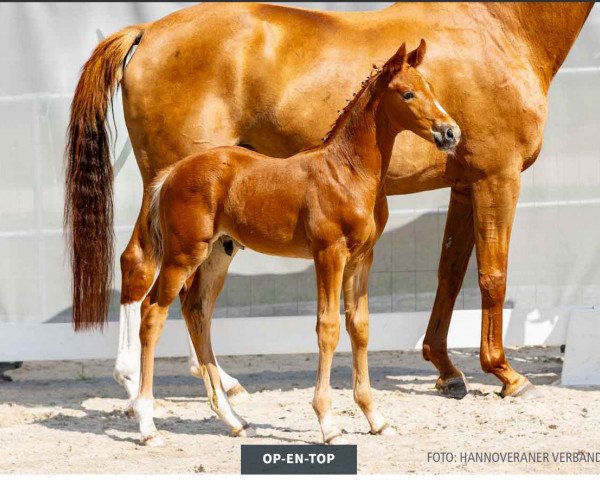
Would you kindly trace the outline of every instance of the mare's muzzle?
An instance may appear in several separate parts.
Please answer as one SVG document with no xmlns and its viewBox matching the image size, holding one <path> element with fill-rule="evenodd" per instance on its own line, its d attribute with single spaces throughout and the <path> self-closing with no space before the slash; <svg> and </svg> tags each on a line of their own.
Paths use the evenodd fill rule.
<svg viewBox="0 0 600 480">
<path fill-rule="evenodd" d="M 453 150 L 459 142 L 461 137 L 461 133 L 460 129 L 457 125 L 443 124 L 438 127 L 437 131 L 432 132 L 435 144 L 439 150 L 446 151 Z"/>
</svg>

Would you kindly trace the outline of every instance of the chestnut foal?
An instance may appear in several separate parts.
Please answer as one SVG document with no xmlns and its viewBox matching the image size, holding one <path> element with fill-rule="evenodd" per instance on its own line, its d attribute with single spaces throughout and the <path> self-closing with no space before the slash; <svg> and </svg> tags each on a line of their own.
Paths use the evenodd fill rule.
<svg viewBox="0 0 600 480">
<path fill-rule="evenodd" d="M 459 142 L 460 130 L 436 99 L 429 84 L 415 69 L 422 60 L 426 47 L 423 39 L 419 47 L 407 55 L 404 43 L 388 62 L 364 82 L 360 91 L 344 110 L 321 146 L 297 154 L 285 160 L 273 158 L 238 147 L 220 147 L 184 159 L 161 174 L 155 183 L 150 218 L 155 258 L 162 263 L 157 280 L 142 305 L 141 344 L 141 387 L 133 408 L 139 421 L 143 443 L 155 445 L 161 442 L 153 422 L 152 382 L 155 347 L 171 304 L 183 288 L 188 289 L 183 306 L 190 335 L 199 360 L 211 407 L 228 425 L 234 435 L 245 435 L 248 424 L 233 411 L 222 386 L 211 344 L 210 327 L 211 312 L 199 304 L 203 294 L 196 276 L 191 285 L 185 283 L 197 268 L 211 269 L 209 253 L 225 234 L 237 243 L 266 254 L 314 259 L 318 293 L 317 331 L 319 350 L 318 370 L 313 403 L 325 443 L 330 443 L 342 434 L 332 420 L 330 377 L 332 359 L 339 337 L 340 292 L 343 285 L 347 329 L 352 343 L 354 399 L 366 416 L 373 434 L 394 433 L 372 403 L 367 362 L 368 314 L 367 286 L 375 242 L 383 231 L 388 215 L 384 183 L 395 137 L 401 130 L 409 130 L 449 152 Z"/>
</svg>

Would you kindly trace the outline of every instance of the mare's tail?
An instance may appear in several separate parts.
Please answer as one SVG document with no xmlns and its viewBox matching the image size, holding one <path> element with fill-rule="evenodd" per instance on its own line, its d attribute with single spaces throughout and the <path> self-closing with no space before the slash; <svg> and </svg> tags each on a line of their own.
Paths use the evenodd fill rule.
<svg viewBox="0 0 600 480">
<path fill-rule="evenodd" d="M 65 190 L 64 225 L 67 235 L 71 258 L 73 298 L 73 320 L 75 330 L 84 330 L 102 326 L 107 318 L 113 272 L 113 172 L 110 160 L 108 135 L 106 125 L 107 108 L 114 92 L 122 78 L 125 59 L 133 46 L 139 43 L 144 31 L 144 25 L 128 27 L 108 37 L 98 45 L 84 67 L 72 101 L 66 156 L 67 160 Z"/>
</svg>

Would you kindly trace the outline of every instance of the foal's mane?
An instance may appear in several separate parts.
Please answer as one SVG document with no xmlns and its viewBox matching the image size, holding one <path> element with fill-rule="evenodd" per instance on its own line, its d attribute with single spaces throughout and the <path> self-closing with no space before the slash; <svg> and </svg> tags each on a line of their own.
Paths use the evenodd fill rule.
<svg viewBox="0 0 600 480">
<path fill-rule="evenodd" d="M 349 115 L 358 100 L 366 89 L 375 84 L 382 74 L 383 70 L 383 67 L 377 67 L 374 63 L 371 72 L 361 83 L 361 87 L 357 92 L 353 94 L 352 98 L 348 100 L 346 105 L 343 109 L 338 111 L 338 117 L 333 124 L 330 129 L 323 138 L 323 143 L 326 143 L 341 127 L 345 120 Z"/>
</svg>

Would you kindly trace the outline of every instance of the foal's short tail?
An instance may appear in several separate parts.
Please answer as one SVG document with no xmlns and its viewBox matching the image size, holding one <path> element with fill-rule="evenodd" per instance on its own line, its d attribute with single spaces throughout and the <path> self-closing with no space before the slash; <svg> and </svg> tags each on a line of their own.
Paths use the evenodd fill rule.
<svg viewBox="0 0 600 480">
<path fill-rule="evenodd" d="M 170 166 L 161 171 L 156 177 L 151 186 L 151 194 L 150 209 L 148 217 L 149 229 L 151 240 L 152 255 L 157 265 L 160 265 L 163 254 L 163 237 L 160 222 L 160 199 L 163 186 L 174 166 Z"/>
<path fill-rule="evenodd" d="M 109 151 L 109 143 L 106 125 L 107 108 L 114 92 L 122 78 L 125 59 L 133 46 L 139 43 L 144 31 L 144 25 L 128 27 L 108 37 L 98 45 L 84 67 L 72 101 L 66 156 L 67 163 L 66 170 L 64 221 L 71 255 L 73 300 L 73 319 L 75 330 L 83 330 L 102 326 L 107 319 L 113 271 L 113 214 L 112 191 L 113 174 Z"/>
</svg>

